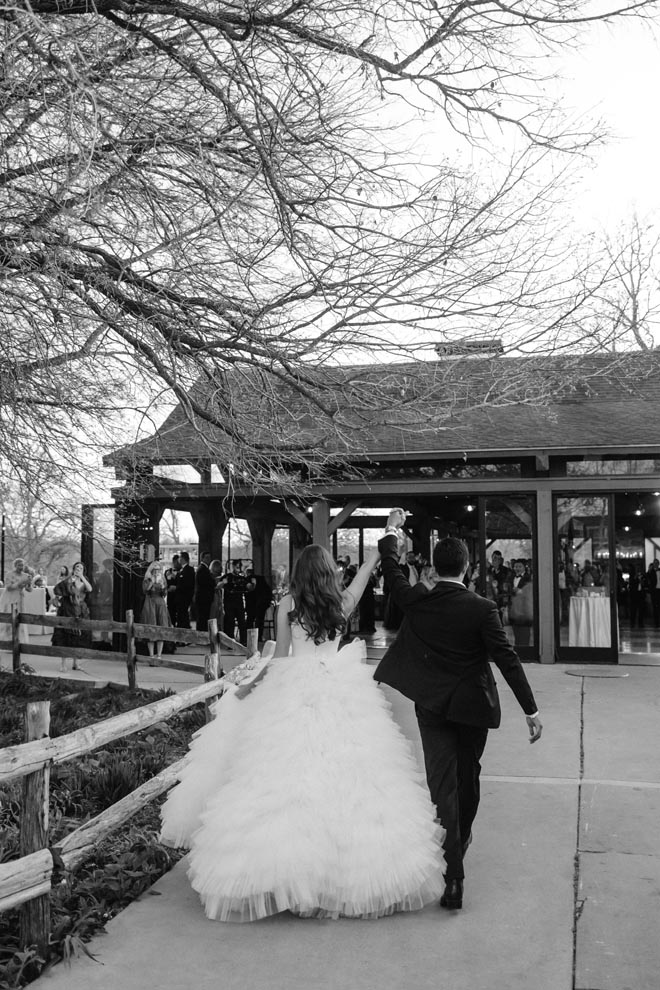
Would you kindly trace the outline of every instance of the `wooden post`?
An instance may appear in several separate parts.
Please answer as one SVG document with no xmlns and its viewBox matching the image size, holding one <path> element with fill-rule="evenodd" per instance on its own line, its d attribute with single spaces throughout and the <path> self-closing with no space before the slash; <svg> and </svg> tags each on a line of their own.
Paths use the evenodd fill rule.
<svg viewBox="0 0 660 990">
<path fill-rule="evenodd" d="M 20 647 L 20 633 L 19 608 L 16 604 L 12 604 L 11 609 L 12 654 L 12 668 L 14 672 L 19 671 L 21 666 Z"/>
<path fill-rule="evenodd" d="M 23 782 L 23 797 L 20 824 L 19 856 L 23 857 L 48 847 L 49 767 L 46 766 L 26 776 Z M 20 909 L 20 945 L 23 950 L 34 944 L 42 960 L 47 961 L 50 932 L 50 894 L 43 894 L 22 905 Z M 26 714 L 26 742 L 44 738 L 49 735 L 50 705 L 48 701 L 27 703 Z"/>
<path fill-rule="evenodd" d="M 555 594 L 559 594 L 554 587 L 554 568 L 550 566 L 538 566 L 538 599 L 540 606 L 538 619 L 539 639 L 539 658 L 541 663 L 555 663 L 555 631 L 554 624 Z M 537 547 L 539 560 L 550 563 L 554 560 L 555 550 L 555 541 L 553 529 L 552 495 L 550 491 L 540 490 L 537 495 L 537 512 L 538 516 Z"/>
<path fill-rule="evenodd" d="M 204 677 L 205 682 L 216 680 L 219 675 L 218 641 L 217 630 L 217 619 L 211 618 L 208 623 L 209 645 L 209 653 L 205 656 Z M 212 715 L 210 711 L 210 706 L 217 699 L 208 697 L 205 701 L 205 718 L 207 723 L 212 720 Z"/>
<path fill-rule="evenodd" d="M 255 628 L 251 628 L 247 630 L 247 659 L 248 659 L 258 652 L 258 640 L 259 630 Z"/>
<path fill-rule="evenodd" d="M 313 504 L 312 521 L 312 539 L 314 543 L 323 546 L 327 549 L 330 546 L 329 537 L 330 509 L 329 504 L 326 500 L 321 498 L 316 500 Z"/>
<path fill-rule="evenodd" d="M 136 676 L 136 648 L 134 634 L 134 614 L 133 610 L 127 610 L 126 615 L 127 660 L 128 685 L 131 690 L 137 689 Z"/>
</svg>

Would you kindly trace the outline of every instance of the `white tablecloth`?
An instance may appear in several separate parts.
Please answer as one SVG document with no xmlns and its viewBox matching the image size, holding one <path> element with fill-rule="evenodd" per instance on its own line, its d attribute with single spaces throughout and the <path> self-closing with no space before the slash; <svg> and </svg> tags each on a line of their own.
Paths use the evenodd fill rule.
<svg viewBox="0 0 660 990">
<path fill-rule="evenodd" d="M 569 612 L 569 647 L 611 648 L 611 624 L 610 601 L 608 596 L 596 597 L 576 597 L 570 597 Z"/>
<path fill-rule="evenodd" d="M 36 588 L 32 590 L 23 592 L 22 607 L 23 612 L 35 614 L 46 614 L 46 594 L 44 588 Z M 39 635 L 44 635 L 51 631 L 49 628 L 39 625 L 29 625 L 28 630 L 30 634 Z"/>
</svg>

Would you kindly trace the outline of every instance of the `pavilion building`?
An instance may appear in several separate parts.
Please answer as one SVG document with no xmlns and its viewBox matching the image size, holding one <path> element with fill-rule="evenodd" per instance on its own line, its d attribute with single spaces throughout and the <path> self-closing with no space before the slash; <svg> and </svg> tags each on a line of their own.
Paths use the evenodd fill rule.
<svg viewBox="0 0 660 990">
<path fill-rule="evenodd" d="M 360 558 L 381 531 L 388 509 L 396 505 L 408 510 L 411 548 L 428 558 L 437 539 L 451 534 L 466 540 L 473 565 L 480 564 L 479 591 L 490 594 L 488 570 L 493 552 L 500 550 L 506 565 L 523 559 L 532 582 L 530 625 L 519 651 L 524 660 L 545 662 L 616 662 L 621 655 L 640 658 L 660 652 L 660 579 L 645 591 L 642 620 L 634 605 L 632 629 L 628 582 L 635 573 L 655 574 L 654 561 L 660 562 L 660 354 L 649 352 L 552 357 L 446 354 L 423 364 L 342 369 L 337 374 L 337 401 L 350 409 L 357 385 L 371 382 L 382 390 L 397 389 L 391 414 L 363 411 L 335 438 L 317 424 L 307 405 L 293 391 L 285 398 L 291 419 L 308 438 L 310 454 L 304 467 L 291 462 L 291 478 L 300 477 L 300 497 L 294 485 L 284 492 L 269 478 L 244 488 L 235 477 L 227 484 L 227 465 L 214 460 L 212 437 L 195 427 L 186 411 L 177 407 L 153 436 L 108 455 L 120 483 L 115 490 L 115 616 L 132 606 L 141 563 L 159 548 L 159 523 L 166 509 L 190 512 L 202 547 L 223 560 L 223 538 L 234 517 L 248 522 L 255 570 L 270 577 L 274 531 L 288 534 L 289 567 L 308 542 L 322 543 L 336 554 L 346 530 L 353 529 Z M 313 473 L 314 444 L 336 456 L 318 481 Z M 95 506 L 86 507 L 86 555 L 94 555 Z M 176 469 L 194 469 L 194 480 L 175 480 Z"/>
</svg>

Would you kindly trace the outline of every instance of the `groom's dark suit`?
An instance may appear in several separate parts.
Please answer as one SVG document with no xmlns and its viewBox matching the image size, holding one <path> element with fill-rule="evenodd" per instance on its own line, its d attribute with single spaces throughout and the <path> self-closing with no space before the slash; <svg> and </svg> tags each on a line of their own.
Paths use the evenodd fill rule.
<svg viewBox="0 0 660 990">
<path fill-rule="evenodd" d="M 374 679 L 392 686 L 414 702 L 424 751 L 428 786 L 446 833 L 444 847 L 448 879 L 463 879 L 463 851 L 470 839 L 472 823 L 478 807 L 480 762 L 489 729 L 499 727 L 501 715 L 499 698 L 489 659 L 495 661 L 526 715 L 533 715 L 538 709 L 520 661 L 506 638 L 495 603 L 470 592 L 461 583 L 441 580 L 431 591 L 419 583 L 412 588 L 398 567 L 397 536 L 391 533 L 379 541 L 383 573 L 398 607 L 405 613 L 401 628 L 375 672 Z"/>
</svg>

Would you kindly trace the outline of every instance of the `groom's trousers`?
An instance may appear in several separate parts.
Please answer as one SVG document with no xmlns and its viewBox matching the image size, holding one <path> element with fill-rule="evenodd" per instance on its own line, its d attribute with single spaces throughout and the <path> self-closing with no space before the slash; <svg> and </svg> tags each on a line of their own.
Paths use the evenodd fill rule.
<svg viewBox="0 0 660 990">
<path fill-rule="evenodd" d="M 488 729 L 450 721 L 438 714 L 416 705 L 415 709 L 424 753 L 427 780 L 432 802 L 436 805 L 438 818 L 446 831 L 443 847 L 445 855 L 447 880 L 464 878 L 463 859 L 463 846 L 468 842 L 480 800 L 480 760 L 486 744 Z"/>
</svg>

